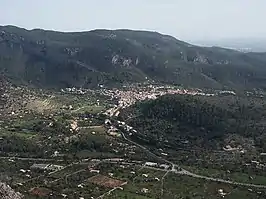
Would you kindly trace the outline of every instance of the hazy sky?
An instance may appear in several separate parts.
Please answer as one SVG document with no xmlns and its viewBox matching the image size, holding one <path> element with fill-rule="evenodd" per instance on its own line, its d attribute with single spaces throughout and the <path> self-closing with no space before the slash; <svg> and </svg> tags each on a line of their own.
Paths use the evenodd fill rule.
<svg viewBox="0 0 266 199">
<path fill-rule="evenodd" d="M 266 15 L 266 0 L 0 0 L 0 25 L 15 25 L 29 29 L 37 28 L 58 30 L 63 31 L 75 31 L 88 30 L 100 28 L 113 29 L 123 28 L 132 29 L 153 30 L 172 35 L 180 39 L 187 40 L 202 40 L 226 38 L 245 37 L 266 37 L 266 27 L 265 23 Z"/>
</svg>

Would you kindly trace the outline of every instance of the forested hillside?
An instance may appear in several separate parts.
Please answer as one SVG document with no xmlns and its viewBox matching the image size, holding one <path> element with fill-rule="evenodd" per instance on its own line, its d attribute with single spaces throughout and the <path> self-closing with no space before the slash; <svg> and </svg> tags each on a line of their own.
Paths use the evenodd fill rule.
<svg viewBox="0 0 266 199">
<path fill-rule="evenodd" d="M 265 53 L 243 53 L 236 51 L 215 47 L 207 48 L 195 46 L 179 40 L 167 35 L 163 35 L 155 32 L 124 30 L 97 30 L 85 32 L 67 33 L 42 30 L 38 29 L 34 30 L 28 30 L 11 26 L 2 26 L 0 29 L 0 71 L 14 82 L 17 83 L 29 84 L 41 87 L 48 87 L 59 88 L 71 86 L 82 87 L 92 87 L 100 84 L 104 84 L 109 86 L 135 82 L 152 81 L 167 83 L 172 83 L 191 87 L 226 88 L 244 89 L 261 88 L 265 88 L 266 84 L 266 57 Z"/>
<path fill-rule="evenodd" d="M 265 109 L 266 104 L 264 99 L 244 98 L 240 98 L 228 96 L 207 97 L 201 96 L 168 95 L 147 102 L 135 105 L 123 111 L 121 117 L 129 122 L 129 124 L 136 128 L 138 132 L 134 137 L 149 144 L 159 146 L 183 147 L 184 143 L 192 147 L 215 148 L 222 148 L 226 143 L 223 141 L 229 136 L 235 135 L 242 139 L 250 139 L 255 141 L 256 145 L 260 148 L 266 150 L 264 129 L 266 124 L 265 121 L 266 114 Z"/>
</svg>

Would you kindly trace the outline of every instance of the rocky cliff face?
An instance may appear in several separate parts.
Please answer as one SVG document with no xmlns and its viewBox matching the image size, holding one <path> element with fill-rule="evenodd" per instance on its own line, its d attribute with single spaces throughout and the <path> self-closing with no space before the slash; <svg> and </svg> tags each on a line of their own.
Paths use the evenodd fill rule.
<svg viewBox="0 0 266 199">
<path fill-rule="evenodd" d="M 22 199 L 22 194 L 15 192 L 10 186 L 5 184 L 5 183 L 0 182 L 0 198 L 3 199 Z"/>
</svg>

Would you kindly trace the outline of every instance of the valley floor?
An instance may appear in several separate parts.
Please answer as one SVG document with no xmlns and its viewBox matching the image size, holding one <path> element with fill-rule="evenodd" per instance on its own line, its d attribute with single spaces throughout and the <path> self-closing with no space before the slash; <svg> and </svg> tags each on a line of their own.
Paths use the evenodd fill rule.
<svg viewBox="0 0 266 199">
<path fill-rule="evenodd" d="M 244 172 L 236 171 L 234 167 L 230 170 L 223 165 L 230 156 L 239 157 L 233 153 L 229 153 L 225 151 L 199 151 L 203 157 L 194 158 L 196 151 L 190 151 L 186 148 L 174 150 L 166 148 L 163 150 L 144 144 L 133 139 L 132 135 L 135 129 L 125 122 L 118 119 L 120 111 L 136 102 L 144 100 L 148 92 L 151 99 L 159 93 L 132 89 L 130 91 L 104 90 L 94 92 L 90 91 L 81 95 L 76 90 L 72 92 L 38 94 L 37 102 L 46 101 L 38 105 L 46 108 L 35 110 L 29 105 L 36 104 L 36 98 L 31 97 L 32 101 L 19 111 L 13 105 L 5 113 L 8 119 L 1 118 L 0 145 L 0 180 L 7 183 L 27 199 L 42 198 L 52 198 L 89 199 L 105 198 L 152 199 L 163 198 L 167 199 L 176 198 L 226 198 L 233 199 L 266 198 L 266 176 L 264 162 L 255 163 L 254 169 L 251 164 L 249 168 L 243 167 Z M 219 160 L 214 158 L 216 153 L 223 154 L 226 158 Z M 195 92 L 185 92 L 179 89 L 179 94 L 188 94 L 195 95 Z M 209 160 L 213 160 L 220 165 L 220 169 Z M 252 162 L 247 158 L 243 164 Z M 208 165 L 202 164 L 202 160 L 208 162 Z M 159 92 L 163 95 L 170 90 Z M 250 159 L 255 158 L 252 153 Z M 237 163 L 232 160 L 232 165 Z M 237 165 L 242 168 L 242 164 Z"/>
</svg>

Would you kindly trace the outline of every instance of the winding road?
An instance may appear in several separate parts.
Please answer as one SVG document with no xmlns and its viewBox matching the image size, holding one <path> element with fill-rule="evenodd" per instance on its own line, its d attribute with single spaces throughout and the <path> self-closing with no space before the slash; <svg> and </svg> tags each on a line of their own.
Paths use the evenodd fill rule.
<svg viewBox="0 0 266 199">
<path fill-rule="evenodd" d="M 229 184 L 243 186 L 249 187 L 260 188 L 266 189 L 266 185 L 260 185 L 248 183 L 244 183 L 232 181 L 225 180 L 223 179 L 200 175 L 193 173 L 182 168 L 178 165 L 164 158 L 157 155 L 145 147 L 133 141 L 127 137 L 126 136 L 124 133 L 125 132 L 121 132 L 123 139 L 132 144 L 142 149 L 148 153 L 152 156 L 162 161 L 171 165 L 171 169 L 170 171 L 177 174 L 182 175 L 190 176 L 190 177 L 202 179 L 215 182 L 219 182 Z M 125 108 L 120 106 L 115 110 L 117 111 L 122 109 Z M 112 114 L 109 116 L 111 117 L 114 115 Z M 164 171 L 168 171 L 170 170 L 166 170 Z"/>
<path fill-rule="evenodd" d="M 191 176 L 190 177 L 202 179 L 210 181 L 223 183 L 241 186 L 266 189 L 266 185 L 261 185 L 245 183 L 238 182 L 225 180 L 224 179 L 208 177 L 208 176 L 199 175 L 188 171 L 182 168 L 178 165 L 166 159 L 155 154 L 145 147 L 127 138 L 123 132 L 121 132 L 123 139 L 138 147 L 144 150 L 148 153 L 154 157 L 167 163 L 171 165 L 171 169 L 170 172 L 181 175 Z M 160 170 L 169 171 L 169 170 L 164 169 L 160 169 Z M 176 169 L 177 167 L 178 169 L 178 170 Z"/>
</svg>

